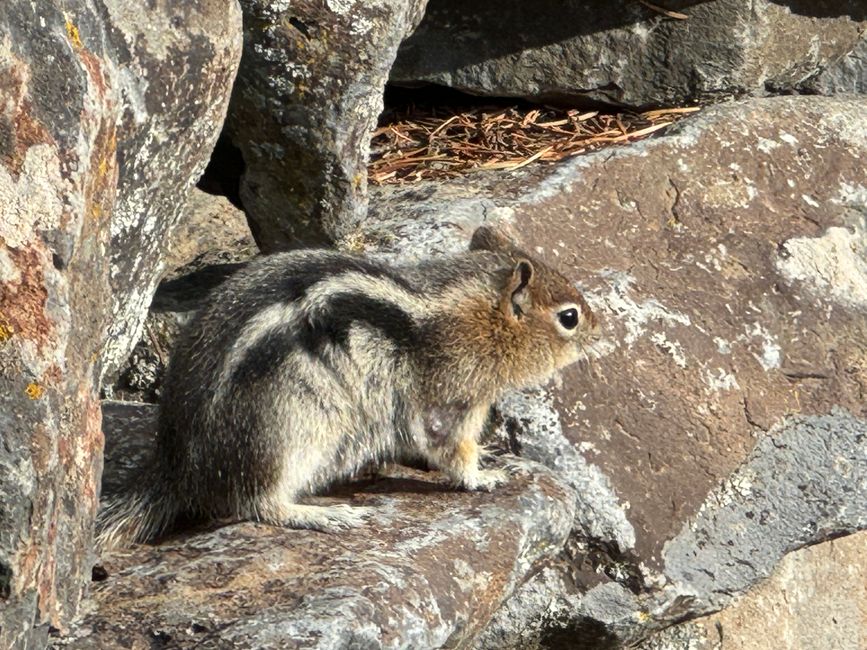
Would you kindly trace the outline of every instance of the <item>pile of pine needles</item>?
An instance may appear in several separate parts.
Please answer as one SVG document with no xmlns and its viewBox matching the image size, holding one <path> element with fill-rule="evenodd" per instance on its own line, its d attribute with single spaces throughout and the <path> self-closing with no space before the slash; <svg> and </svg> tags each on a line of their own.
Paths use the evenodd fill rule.
<svg viewBox="0 0 867 650">
<path fill-rule="evenodd" d="M 671 108 L 635 113 L 624 112 L 616 114 L 541 106 L 483 106 L 452 108 L 411 105 L 403 109 L 387 114 L 372 138 L 368 180 L 375 184 L 405 184 L 427 179 L 441 179 L 462 175 L 472 170 L 515 170 L 537 161 L 551 163 L 609 145 L 634 141 L 660 131 L 686 115 L 698 111 L 698 107 Z"/>
</svg>

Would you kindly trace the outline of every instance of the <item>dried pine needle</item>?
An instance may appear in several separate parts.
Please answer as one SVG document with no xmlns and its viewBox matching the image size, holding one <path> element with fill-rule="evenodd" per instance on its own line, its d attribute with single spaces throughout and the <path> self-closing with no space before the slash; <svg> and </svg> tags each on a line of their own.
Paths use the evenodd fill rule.
<svg viewBox="0 0 867 650">
<path fill-rule="evenodd" d="M 680 107 L 636 113 L 607 114 L 596 111 L 581 112 L 576 109 L 562 109 L 554 107 L 498 106 L 472 106 L 448 110 L 412 106 L 400 113 L 390 113 L 373 135 L 368 179 L 375 184 L 398 184 L 415 182 L 427 179 L 455 177 L 477 169 L 494 169 L 515 170 L 535 162 L 550 163 L 613 144 L 628 142 L 647 136 L 700 109 L 696 107 Z"/>
</svg>

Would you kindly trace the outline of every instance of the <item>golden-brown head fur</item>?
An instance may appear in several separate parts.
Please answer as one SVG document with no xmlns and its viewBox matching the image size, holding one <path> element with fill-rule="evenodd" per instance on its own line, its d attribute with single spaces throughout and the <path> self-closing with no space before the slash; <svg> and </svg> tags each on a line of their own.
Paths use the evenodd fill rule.
<svg viewBox="0 0 867 650">
<path fill-rule="evenodd" d="M 427 364 L 430 385 L 423 387 L 437 400 L 493 400 L 505 390 L 522 387 L 545 380 L 558 370 L 582 357 L 582 345 L 596 332 L 597 320 L 581 293 L 560 273 L 518 248 L 508 238 L 484 226 L 474 233 L 470 248 L 488 266 L 493 265 L 499 270 L 489 276 L 487 291 L 479 291 L 477 286 L 468 289 L 430 330 L 433 338 L 428 348 L 436 363 Z"/>
</svg>

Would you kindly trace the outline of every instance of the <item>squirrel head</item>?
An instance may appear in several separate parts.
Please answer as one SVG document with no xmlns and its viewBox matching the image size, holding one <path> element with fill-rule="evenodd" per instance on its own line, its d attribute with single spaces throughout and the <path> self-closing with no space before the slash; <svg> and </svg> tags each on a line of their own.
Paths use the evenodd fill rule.
<svg viewBox="0 0 867 650">
<path fill-rule="evenodd" d="M 503 325 L 503 369 L 512 380 L 512 384 L 531 382 L 545 377 L 580 358 L 583 344 L 598 332 L 597 319 L 583 296 L 567 278 L 546 264 L 529 255 L 503 234 L 489 227 L 476 229 L 470 244 L 470 251 L 488 251 L 502 257 L 510 263 L 511 269 L 499 291 L 498 315 Z"/>
</svg>

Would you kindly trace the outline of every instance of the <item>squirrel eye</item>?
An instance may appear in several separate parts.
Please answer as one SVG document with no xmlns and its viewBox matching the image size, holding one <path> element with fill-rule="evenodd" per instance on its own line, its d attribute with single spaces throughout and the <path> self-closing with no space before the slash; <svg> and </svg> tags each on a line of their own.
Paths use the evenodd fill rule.
<svg viewBox="0 0 867 650">
<path fill-rule="evenodd" d="M 577 308 L 570 308 L 558 312 L 558 318 L 561 325 L 567 330 L 571 330 L 577 327 L 579 318 Z"/>
</svg>

